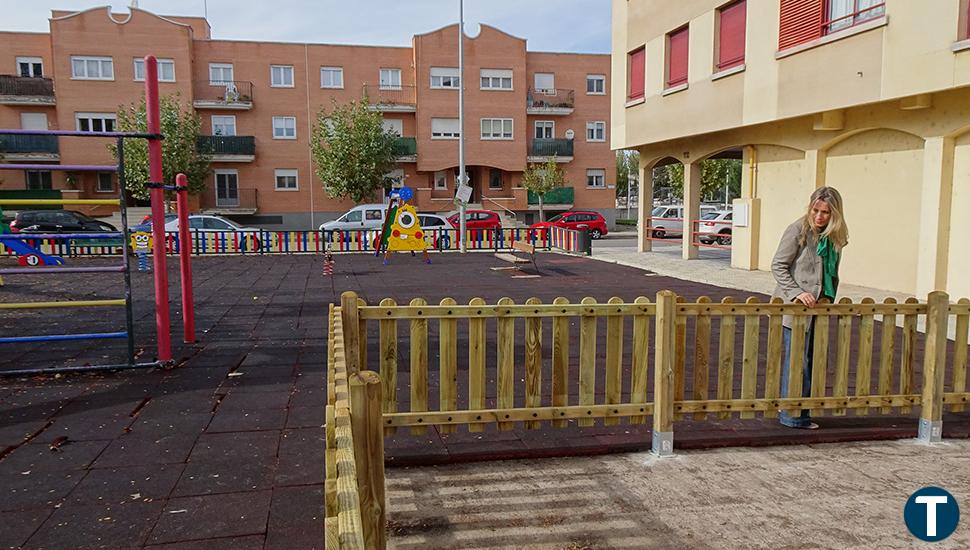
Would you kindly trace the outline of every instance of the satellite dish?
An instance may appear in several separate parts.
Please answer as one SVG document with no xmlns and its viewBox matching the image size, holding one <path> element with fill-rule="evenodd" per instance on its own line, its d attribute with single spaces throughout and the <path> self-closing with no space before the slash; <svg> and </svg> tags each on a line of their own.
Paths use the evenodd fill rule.
<svg viewBox="0 0 970 550">
<path fill-rule="evenodd" d="M 574 131 L 572 129 L 568 129 L 565 133 L 565 137 L 568 139 L 574 139 L 574 135 L 575 135 Z"/>
</svg>

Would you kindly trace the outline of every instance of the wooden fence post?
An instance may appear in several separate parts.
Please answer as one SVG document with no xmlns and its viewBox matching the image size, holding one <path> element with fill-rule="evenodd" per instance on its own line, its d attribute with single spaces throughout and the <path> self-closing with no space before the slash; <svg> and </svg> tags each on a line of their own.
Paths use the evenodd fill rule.
<svg viewBox="0 0 970 550">
<path fill-rule="evenodd" d="M 674 371 L 676 331 L 676 295 L 671 291 L 665 290 L 657 293 L 656 309 L 654 402 L 652 446 L 652 452 L 660 457 L 673 455 L 673 431 Z"/>
<path fill-rule="evenodd" d="M 923 372 L 922 406 L 917 440 L 924 443 L 940 442 L 942 438 L 942 419 L 944 378 L 947 342 L 947 331 L 949 300 L 947 293 L 942 291 L 934 291 L 929 294 L 928 299 L 927 326 Z"/>
<path fill-rule="evenodd" d="M 344 351 L 348 376 L 361 370 L 360 359 L 360 342 L 359 325 L 358 296 L 353 291 L 347 291 L 341 294 L 341 311 Z"/>
<path fill-rule="evenodd" d="M 354 451 L 364 544 L 366 548 L 381 549 L 386 548 L 385 519 L 385 492 L 382 411 L 382 384 L 380 376 L 372 371 L 361 371 L 351 375 L 348 380 L 351 392 L 351 423 L 353 431 Z"/>
</svg>

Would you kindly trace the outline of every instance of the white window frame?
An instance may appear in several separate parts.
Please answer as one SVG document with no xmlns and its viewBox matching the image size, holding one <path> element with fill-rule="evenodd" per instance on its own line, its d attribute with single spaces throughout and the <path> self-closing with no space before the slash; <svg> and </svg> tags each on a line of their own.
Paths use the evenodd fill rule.
<svg viewBox="0 0 970 550">
<path fill-rule="evenodd" d="M 555 139 L 555 121 L 551 120 L 536 120 L 534 123 L 534 135 L 535 139 Z M 547 138 L 547 137 L 538 137 L 538 130 L 541 128 L 551 128 L 551 136 Z"/>
<path fill-rule="evenodd" d="M 157 59 L 158 73 L 158 82 L 176 82 L 175 73 L 175 63 L 173 59 Z M 144 73 L 144 59 L 140 58 L 133 58 L 133 80 L 141 82 L 145 80 Z M 171 66 L 171 78 L 166 78 L 162 67 L 164 66 Z M 139 76 L 139 71 L 142 74 Z"/>
<path fill-rule="evenodd" d="M 440 171 L 435 171 L 433 175 L 434 181 L 434 189 L 439 190 L 447 190 L 447 183 L 450 170 L 442 170 Z"/>
<path fill-rule="evenodd" d="M 586 142 L 606 142 L 606 121 L 590 121 L 586 123 Z M 597 137 L 596 135 L 600 129 L 602 132 L 602 137 Z M 591 130 L 593 136 L 591 139 Z"/>
<path fill-rule="evenodd" d="M 76 131 L 96 132 L 90 128 L 94 127 L 93 120 L 102 120 L 102 129 L 105 126 L 104 121 L 111 120 L 113 128 L 110 130 L 101 129 L 102 132 L 109 131 L 114 131 L 117 124 L 117 117 L 115 113 L 75 112 Z M 89 128 L 88 130 L 81 130 L 81 120 L 87 120 Z"/>
<path fill-rule="evenodd" d="M 392 68 L 384 67 L 379 69 L 379 88 L 383 90 L 402 90 L 401 69 L 397 68 Z M 394 76 L 396 73 L 396 85 L 394 82 Z"/>
<path fill-rule="evenodd" d="M 430 72 L 430 87 L 433 89 L 454 89 L 456 90 L 460 88 L 460 73 L 458 68 L 448 67 L 431 67 Z"/>
<path fill-rule="evenodd" d="M 296 134 L 296 116 L 272 116 L 272 129 L 273 139 L 289 140 L 293 140 L 297 139 Z M 293 136 L 286 135 L 286 122 L 291 119 L 293 123 Z M 277 122 L 283 123 L 280 127 L 283 131 L 283 134 L 277 136 Z"/>
<path fill-rule="evenodd" d="M 484 68 L 480 70 L 480 89 L 490 91 L 512 91 L 514 87 L 513 69 L 486 69 Z M 504 86 L 507 79 L 508 87 Z"/>
<path fill-rule="evenodd" d="M 320 85 L 321 89 L 344 89 L 344 76 L 342 67 L 325 66 L 321 66 L 320 73 Z M 327 85 L 324 80 L 324 73 L 331 73 L 339 77 L 339 85 L 333 83 L 333 78 L 331 78 L 331 84 Z"/>
<path fill-rule="evenodd" d="M 431 140 L 455 140 L 459 139 L 461 129 L 459 125 L 459 119 L 455 118 L 431 118 L 432 128 Z M 436 120 L 441 121 L 454 121 L 452 125 L 457 126 L 457 131 L 453 131 L 449 130 L 436 132 L 434 128 Z"/>
<path fill-rule="evenodd" d="M 535 91 L 541 93 L 556 94 L 555 73 L 538 72 L 534 74 L 533 82 Z M 539 87 L 539 76 L 547 76 L 551 77 L 551 87 Z"/>
<path fill-rule="evenodd" d="M 270 86 L 277 88 L 295 88 L 295 74 L 293 65 L 270 64 Z M 276 78 L 277 70 L 279 70 L 279 75 L 281 78 L 281 82 L 276 82 Z M 286 69 L 288 69 L 289 75 L 289 84 L 286 83 Z"/>
<path fill-rule="evenodd" d="M 209 63 L 208 67 L 209 75 L 209 82 L 210 86 L 217 86 L 224 87 L 226 84 L 234 81 L 234 67 L 232 63 Z M 213 70 L 217 68 L 220 72 L 220 79 L 218 80 L 213 79 Z M 224 80 L 224 74 L 227 68 L 230 74 L 230 80 Z"/>
<path fill-rule="evenodd" d="M 606 95 L 606 76 L 601 74 L 588 74 L 586 78 L 587 84 L 586 95 Z M 589 86 L 590 82 L 598 82 L 600 83 L 601 91 L 589 91 Z M 594 84 L 594 88 L 596 87 Z"/>
<path fill-rule="evenodd" d="M 399 137 L 403 137 L 403 119 L 392 119 L 384 118 L 382 121 L 382 126 L 385 132 L 389 131 L 394 131 Z M 400 129 L 397 129 L 399 125 Z"/>
<path fill-rule="evenodd" d="M 274 169 L 274 190 L 277 191 L 286 192 L 299 191 L 299 186 L 298 169 Z M 280 178 L 288 178 L 293 177 L 294 187 L 280 187 Z"/>
<path fill-rule="evenodd" d="M 113 173 L 109 172 L 97 172 L 96 176 L 95 193 L 110 193 L 114 192 L 114 188 Z M 109 183 L 109 187 L 105 190 L 102 186 L 102 177 L 107 175 L 107 179 Z"/>
<path fill-rule="evenodd" d="M 38 78 L 43 77 L 44 72 L 43 59 L 40 57 L 33 57 L 24 56 L 20 57 L 16 57 L 16 69 L 13 74 L 21 76 L 20 67 L 21 63 L 27 63 L 29 66 L 30 77 Z M 34 65 L 39 64 L 41 65 L 41 75 L 34 74 Z"/>
<path fill-rule="evenodd" d="M 113 66 L 113 58 L 109 56 L 71 56 L 71 66 L 72 80 L 96 80 L 111 81 L 115 80 Z M 98 62 L 98 76 L 88 76 L 88 67 L 90 62 Z M 76 66 L 76 62 L 82 62 L 84 69 L 83 74 L 79 74 Z M 110 71 L 110 76 L 104 76 L 104 69 L 106 63 Z"/>
<path fill-rule="evenodd" d="M 481 140 L 501 140 L 508 141 L 514 139 L 514 120 L 511 118 L 483 118 L 480 120 L 481 132 Z M 495 124 L 500 122 L 500 129 L 498 133 L 495 132 Z M 487 133 L 485 127 L 487 122 L 489 127 Z M 506 131 L 506 124 L 507 122 L 508 131 Z"/>
<path fill-rule="evenodd" d="M 213 172 L 213 184 L 216 200 L 216 205 L 227 207 L 238 206 L 240 203 L 239 190 L 240 192 L 240 184 L 239 171 L 236 169 L 215 169 Z M 220 205 L 218 195 L 218 180 L 220 175 L 227 176 L 229 175 L 234 176 L 237 194 L 236 204 L 232 205 L 226 204 Z"/>
<path fill-rule="evenodd" d="M 587 188 L 596 189 L 606 189 L 606 182 L 605 178 L 606 174 L 606 169 L 587 169 L 587 182 L 586 184 Z M 595 183 L 599 177 L 599 184 L 590 184 L 590 177 L 594 178 Z"/>
<path fill-rule="evenodd" d="M 211 126 L 213 135 L 224 136 L 236 136 L 237 132 L 236 119 L 235 115 L 211 115 Z M 232 133 L 217 133 L 216 128 L 219 126 L 226 126 L 224 122 L 217 122 L 217 119 L 232 119 Z"/>
</svg>

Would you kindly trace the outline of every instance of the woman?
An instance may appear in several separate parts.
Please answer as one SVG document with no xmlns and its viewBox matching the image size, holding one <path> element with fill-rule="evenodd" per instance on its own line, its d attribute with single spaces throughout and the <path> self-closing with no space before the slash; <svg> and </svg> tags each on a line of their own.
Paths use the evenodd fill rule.
<svg viewBox="0 0 970 550">
<path fill-rule="evenodd" d="M 842 251 L 848 240 L 848 230 L 844 220 L 842 199 L 836 188 L 822 187 L 812 193 L 806 214 L 789 226 L 784 232 L 772 262 L 772 272 L 777 283 L 773 297 L 779 297 L 788 302 L 798 302 L 812 309 L 822 297 L 834 302 L 839 282 L 838 270 Z M 811 388 L 815 324 L 815 317 L 811 316 L 806 334 L 803 366 L 802 397 L 811 397 Z M 783 335 L 784 353 L 781 384 L 781 397 L 787 397 L 790 371 L 792 316 L 786 315 L 783 319 Z M 808 410 L 802 410 L 800 416 L 794 417 L 787 411 L 781 411 L 779 417 L 781 423 L 786 426 L 803 429 L 817 429 L 818 425 L 812 421 Z"/>
</svg>

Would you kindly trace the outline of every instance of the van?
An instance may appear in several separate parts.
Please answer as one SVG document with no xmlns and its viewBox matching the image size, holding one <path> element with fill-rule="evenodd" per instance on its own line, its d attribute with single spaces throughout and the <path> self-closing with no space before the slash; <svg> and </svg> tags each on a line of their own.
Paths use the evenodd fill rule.
<svg viewBox="0 0 970 550">
<path fill-rule="evenodd" d="M 683 205 L 661 205 L 654 208 L 651 213 L 651 218 L 652 238 L 661 239 L 668 236 L 681 236 L 683 229 Z M 707 213 L 716 211 L 717 207 L 706 205 L 700 205 L 700 217 L 702 218 Z"/>
<path fill-rule="evenodd" d="M 379 230 L 383 228 L 384 218 L 387 207 L 385 204 L 376 203 L 374 204 L 367 204 L 357 205 L 341 216 L 338 219 L 321 224 L 318 229 L 322 231 L 370 230 Z"/>
</svg>

